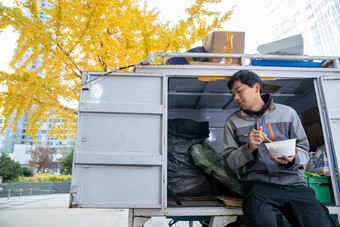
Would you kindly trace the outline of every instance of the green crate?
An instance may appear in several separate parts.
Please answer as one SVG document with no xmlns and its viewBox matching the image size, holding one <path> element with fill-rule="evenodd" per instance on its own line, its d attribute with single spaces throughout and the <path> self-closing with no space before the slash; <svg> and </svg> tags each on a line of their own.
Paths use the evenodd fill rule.
<svg viewBox="0 0 340 227">
<path fill-rule="evenodd" d="M 313 188 L 316 194 L 317 199 L 322 203 L 334 203 L 334 197 L 331 184 L 330 177 L 327 176 L 323 177 L 309 177 L 305 176 L 305 179 L 308 187 Z"/>
</svg>

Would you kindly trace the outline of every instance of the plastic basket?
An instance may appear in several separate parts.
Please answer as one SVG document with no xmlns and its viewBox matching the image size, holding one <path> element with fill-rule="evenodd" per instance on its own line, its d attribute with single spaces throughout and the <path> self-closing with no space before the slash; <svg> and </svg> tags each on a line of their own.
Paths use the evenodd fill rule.
<svg viewBox="0 0 340 227">
<path fill-rule="evenodd" d="M 322 203 L 334 203 L 334 197 L 330 180 L 330 177 L 309 177 L 305 176 L 305 179 L 308 187 L 313 188 L 316 194 L 317 199 Z"/>
</svg>

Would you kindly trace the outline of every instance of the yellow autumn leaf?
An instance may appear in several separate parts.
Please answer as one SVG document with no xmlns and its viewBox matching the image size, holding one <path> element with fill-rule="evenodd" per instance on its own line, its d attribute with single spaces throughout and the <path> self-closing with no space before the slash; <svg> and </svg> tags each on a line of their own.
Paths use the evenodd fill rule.
<svg viewBox="0 0 340 227">
<path fill-rule="evenodd" d="M 83 71 L 108 71 L 113 68 L 136 64 L 147 57 L 151 52 L 158 52 L 188 50 L 195 43 L 212 31 L 220 29 L 222 24 L 230 17 L 232 11 L 222 12 L 209 11 L 209 7 L 222 2 L 217 0 L 197 0 L 187 11 L 188 16 L 171 26 L 168 22 L 161 22 L 158 11 L 146 11 L 147 2 L 139 0 L 51 0 L 43 6 L 36 0 L 28 0 L 24 2 L 17 1 L 15 7 L 6 7 L 0 2 L 0 32 L 11 25 L 20 36 L 11 64 L 14 70 L 12 74 L 0 72 L 0 84 L 4 91 L 0 93 L 1 113 L 6 119 L 3 129 L 9 126 L 14 128 L 20 117 L 28 118 L 26 134 L 34 138 L 36 133 L 45 121 L 53 117 L 53 119 L 64 119 L 61 128 L 54 122 L 49 136 L 62 138 L 75 135 L 75 125 L 77 118 L 77 104 L 79 97 L 79 86 Z M 15 116 L 14 122 L 9 124 L 10 115 Z M 41 19 L 42 12 L 46 13 L 49 18 Z M 37 66 L 32 70 L 26 70 L 32 65 Z"/>
</svg>

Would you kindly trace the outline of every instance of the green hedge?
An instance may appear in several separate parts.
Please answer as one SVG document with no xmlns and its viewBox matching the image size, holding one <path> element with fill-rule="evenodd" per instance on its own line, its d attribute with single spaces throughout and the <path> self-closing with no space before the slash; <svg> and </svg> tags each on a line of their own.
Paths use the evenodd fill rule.
<svg viewBox="0 0 340 227">
<path fill-rule="evenodd" d="M 60 181 L 70 181 L 71 179 L 71 175 L 58 175 L 60 176 L 45 174 L 37 173 L 30 177 L 27 177 L 21 176 L 16 180 L 12 182 L 43 182 Z"/>
</svg>

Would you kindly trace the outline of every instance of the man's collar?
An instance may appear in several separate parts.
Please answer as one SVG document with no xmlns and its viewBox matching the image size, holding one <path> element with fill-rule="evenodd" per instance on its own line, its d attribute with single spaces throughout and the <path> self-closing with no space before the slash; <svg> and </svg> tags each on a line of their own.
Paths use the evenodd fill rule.
<svg viewBox="0 0 340 227">
<path fill-rule="evenodd" d="M 255 115 L 255 116 L 259 117 L 263 115 L 265 111 L 269 109 L 273 103 L 273 102 L 272 98 L 270 94 L 265 94 L 261 96 L 261 97 L 264 102 L 265 103 L 263 107 L 260 111 L 255 111 L 243 110 L 241 110 L 247 114 L 251 115 Z"/>
</svg>

